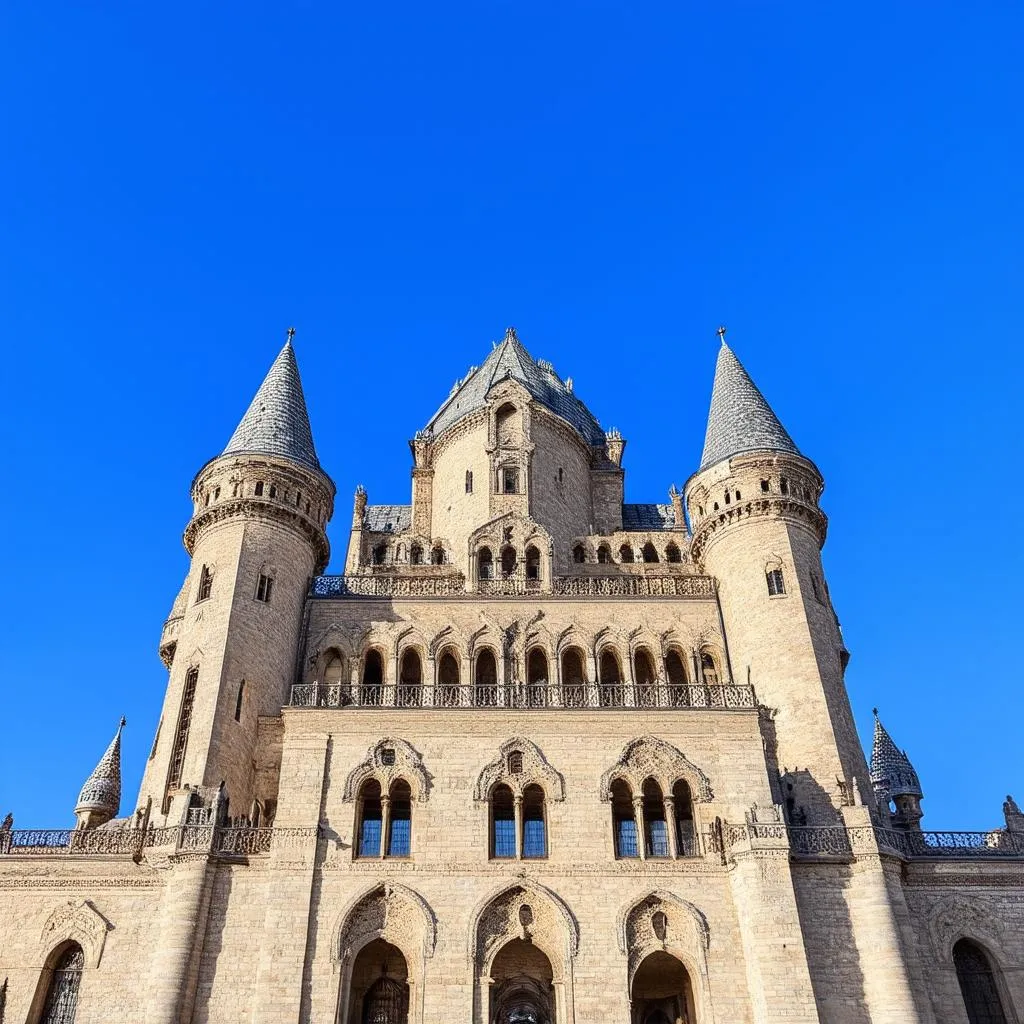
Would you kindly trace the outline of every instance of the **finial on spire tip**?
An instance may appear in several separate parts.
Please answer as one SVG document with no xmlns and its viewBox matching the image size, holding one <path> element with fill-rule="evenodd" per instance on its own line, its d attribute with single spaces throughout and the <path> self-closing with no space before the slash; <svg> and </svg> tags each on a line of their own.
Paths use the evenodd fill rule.
<svg viewBox="0 0 1024 1024">
<path fill-rule="evenodd" d="M 506 328 L 505 340 L 518 340 L 516 330 L 514 326 L 510 326 Z"/>
<path fill-rule="evenodd" d="M 297 330 L 293 327 L 289 327 L 286 333 L 287 339 L 287 343 L 291 343 Z"/>
<path fill-rule="evenodd" d="M 877 718 L 878 716 L 878 708 L 874 707 L 872 710 L 873 715 Z"/>
<path fill-rule="evenodd" d="M 717 329 L 716 333 L 721 343 L 724 345 L 726 337 L 727 330 L 724 325 L 720 325 Z"/>
</svg>

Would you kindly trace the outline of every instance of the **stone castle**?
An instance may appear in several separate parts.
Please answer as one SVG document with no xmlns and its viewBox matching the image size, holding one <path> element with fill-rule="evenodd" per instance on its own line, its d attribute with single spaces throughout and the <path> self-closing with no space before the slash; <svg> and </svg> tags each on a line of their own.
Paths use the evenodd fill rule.
<svg viewBox="0 0 1024 1024">
<path fill-rule="evenodd" d="M 120 730 L 81 792 L 75 829 L 47 831 L 0 825 L 0 1022 L 7 1024 L 599 1024 L 1014 1024 L 1024 1006 L 1024 816 L 1008 797 L 1004 826 L 986 833 L 922 831 L 919 776 L 877 720 L 870 767 L 858 740 L 843 677 L 848 658 L 820 559 L 826 532 L 822 474 L 791 438 L 722 337 L 701 464 L 666 505 L 624 502 L 624 437 L 604 428 L 550 363 L 533 359 L 511 329 L 413 437 L 410 505 L 374 505 L 356 488 L 343 575 L 325 576 L 336 487 L 318 460 L 290 337 L 223 452 L 202 467 L 192 483 L 193 514 L 183 537 L 192 565 L 163 629 L 159 650 L 170 676 L 137 802 L 120 818 Z"/>
</svg>

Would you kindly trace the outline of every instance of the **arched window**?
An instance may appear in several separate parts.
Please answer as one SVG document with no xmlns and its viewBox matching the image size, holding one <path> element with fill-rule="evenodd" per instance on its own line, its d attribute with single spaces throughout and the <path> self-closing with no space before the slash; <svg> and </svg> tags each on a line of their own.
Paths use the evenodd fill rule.
<svg viewBox="0 0 1024 1024">
<path fill-rule="evenodd" d="M 539 549 L 531 544 L 526 550 L 526 578 L 529 580 L 540 580 L 540 562 L 541 558 Z"/>
<path fill-rule="evenodd" d="M 547 685 L 549 677 L 547 655 L 541 647 L 534 647 L 527 655 L 527 697 L 529 706 L 545 706 L 547 702 Z"/>
<path fill-rule="evenodd" d="M 255 496 L 263 496 L 264 490 L 264 484 L 262 481 L 258 481 L 255 483 L 254 492 Z"/>
<path fill-rule="evenodd" d="M 647 856 L 653 858 L 668 858 L 670 854 L 668 828 L 662 791 L 658 783 L 650 778 L 643 783 L 643 811 L 645 834 L 645 847 Z"/>
<path fill-rule="evenodd" d="M 586 554 L 584 544 L 576 544 L 572 550 L 572 554 L 573 562 L 580 565 L 586 561 Z"/>
<path fill-rule="evenodd" d="M 768 594 L 771 596 L 778 596 L 785 593 L 785 588 L 783 574 L 781 568 L 774 568 L 766 571 L 766 579 Z"/>
<path fill-rule="evenodd" d="M 410 564 L 419 565 L 423 564 L 423 549 L 421 545 L 417 544 L 413 544 L 410 549 Z"/>
<path fill-rule="evenodd" d="M 437 544 L 431 551 L 431 564 L 437 565 L 441 565 L 445 563 L 445 556 L 443 547 Z"/>
<path fill-rule="evenodd" d="M 490 547 L 482 547 L 478 553 L 478 578 L 482 580 L 487 580 L 493 578 L 493 557 Z"/>
<path fill-rule="evenodd" d="M 438 662 L 438 680 L 439 688 L 438 695 L 442 706 L 457 706 L 459 702 L 460 667 L 457 653 L 450 648 L 446 648 L 442 653 Z"/>
<path fill-rule="evenodd" d="M 391 786 L 390 793 L 388 827 L 388 837 L 386 851 L 388 857 L 408 857 L 411 853 L 411 788 L 405 780 L 398 779 Z"/>
<path fill-rule="evenodd" d="M 680 548 L 674 542 L 670 542 L 666 548 L 666 560 L 670 563 L 680 563 L 682 560 Z"/>
<path fill-rule="evenodd" d="M 397 699 L 398 706 L 416 706 L 421 703 L 422 691 L 422 664 L 419 651 L 413 647 L 407 647 L 401 655 Z"/>
<path fill-rule="evenodd" d="M 677 855 L 681 857 L 698 856 L 694 823 L 692 797 L 690 788 L 686 780 L 678 780 L 674 785 L 672 791 L 675 819 Z"/>
<path fill-rule="evenodd" d="M 611 550 L 607 544 L 602 544 L 598 547 L 597 556 L 597 560 L 599 564 L 608 564 L 612 562 Z"/>
<path fill-rule="evenodd" d="M 686 705 L 689 694 L 686 688 L 688 682 L 685 662 L 678 649 L 672 648 L 668 652 L 665 658 L 665 670 L 668 683 L 668 701 L 673 706 Z"/>
<path fill-rule="evenodd" d="M 213 579 L 213 574 L 211 570 L 207 565 L 203 565 L 201 571 L 196 602 L 206 601 L 211 596 Z"/>
<path fill-rule="evenodd" d="M 644 647 L 638 647 L 634 653 L 634 679 L 637 690 L 637 703 L 641 706 L 656 706 L 656 684 L 657 680 L 653 658 L 649 650 Z"/>
<path fill-rule="evenodd" d="M 374 565 L 383 565 L 386 559 L 387 547 L 385 543 L 380 543 L 375 545 L 372 552 L 372 561 Z"/>
<path fill-rule="evenodd" d="M 370 778 L 361 787 L 359 801 L 359 820 L 357 856 L 361 858 L 379 857 L 381 851 L 382 811 L 381 790 L 379 782 Z"/>
<path fill-rule="evenodd" d="M 701 652 L 701 662 L 702 680 L 705 685 L 718 685 L 720 681 L 720 675 L 717 663 L 713 654 L 708 651 Z"/>
<path fill-rule="evenodd" d="M 76 1015 L 78 996 L 85 960 L 82 948 L 76 943 L 70 943 L 62 951 L 53 966 L 50 978 L 40 1024 L 73 1024 Z"/>
<path fill-rule="evenodd" d="M 621 562 L 626 564 L 633 563 L 634 559 L 633 548 L 628 544 L 623 544 L 620 548 L 619 554 Z"/>
<path fill-rule="evenodd" d="M 543 858 L 547 856 L 545 809 L 545 797 L 543 789 L 538 785 L 530 784 L 523 790 L 523 825 L 522 854 L 523 858 Z"/>
<path fill-rule="evenodd" d="M 510 545 L 506 545 L 501 552 L 501 570 L 503 578 L 508 578 L 515 575 L 517 564 L 517 553 L 515 548 Z"/>
<path fill-rule="evenodd" d="M 337 685 L 343 682 L 344 670 L 343 661 L 339 651 L 333 647 L 326 653 L 324 663 L 321 681 L 325 684 L 330 685 Z"/>
<path fill-rule="evenodd" d="M 579 648 L 571 647 L 563 651 L 561 658 L 561 670 L 562 700 L 564 705 L 568 707 L 580 707 L 586 704 L 586 681 L 584 669 L 584 654 Z"/>
<path fill-rule="evenodd" d="M 514 405 L 507 403 L 499 408 L 496 413 L 496 431 L 498 445 L 510 445 L 515 443 L 518 433 L 517 410 Z"/>
<path fill-rule="evenodd" d="M 198 667 L 191 667 L 186 674 L 179 717 L 172 750 L 168 782 L 168 790 L 178 789 L 181 785 L 183 769 L 198 678 Z"/>
<path fill-rule="evenodd" d="M 364 662 L 361 691 L 361 703 L 365 705 L 381 705 L 384 679 L 383 658 L 379 650 L 370 649 L 366 654 Z"/>
<path fill-rule="evenodd" d="M 499 784 L 493 789 L 491 799 L 491 857 L 497 859 L 514 859 L 516 855 L 516 831 L 513 793 L 510 787 L 504 784 Z"/>
<path fill-rule="evenodd" d="M 482 648 L 477 655 L 475 667 L 475 700 L 477 705 L 491 706 L 497 704 L 497 692 L 498 688 L 496 659 L 493 651 L 489 648 Z"/>
<path fill-rule="evenodd" d="M 649 541 L 643 545 L 642 552 L 642 558 L 645 563 L 655 563 L 659 562 L 659 557 L 653 544 Z"/>
<path fill-rule="evenodd" d="M 982 947 L 968 939 L 961 939 L 953 946 L 953 960 L 965 1006 L 969 1024 L 1006 1024 L 1006 1017 L 999 994 L 997 983 L 990 960 Z"/>
<path fill-rule="evenodd" d="M 632 794 L 629 786 L 625 781 L 618 779 L 611 784 L 611 802 L 613 826 L 614 850 L 616 858 L 637 858 L 639 854 Z"/>
<path fill-rule="evenodd" d="M 621 680 L 622 680 L 618 657 L 611 648 L 605 648 L 600 657 L 599 666 L 600 690 L 601 706 L 622 706 Z"/>
</svg>

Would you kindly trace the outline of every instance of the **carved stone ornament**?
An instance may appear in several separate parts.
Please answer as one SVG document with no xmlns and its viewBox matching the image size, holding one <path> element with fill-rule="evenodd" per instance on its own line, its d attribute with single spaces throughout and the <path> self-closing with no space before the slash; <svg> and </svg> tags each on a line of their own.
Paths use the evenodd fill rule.
<svg viewBox="0 0 1024 1024">
<path fill-rule="evenodd" d="M 674 784 L 681 779 L 687 782 L 694 802 L 708 802 L 713 798 L 709 780 L 705 773 L 686 758 L 684 754 L 672 745 L 656 737 L 648 735 L 629 741 L 614 765 L 602 775 L 600 797 L 606 803 L 610 798 L 610 787 L 615 780 L 622 779 L 627 783 L 635 795 L 639 795 L 644 781 L 652 777 L 661 787 L 663 794 L 671 795 Z"/>
<path fill-rule="evenodd" d="M 496 758 L 485 766 L 478 777 L 474 792 L 474 801 L 486 801 L 495 785 L 503 783 L 509 786 L 516 795 L 521 795 L 529 784 L 540 784 L 548 800 L 563 802 L 565 795 L 565 788 L 563 776 L 551 766 L 537 746 L 529 740 L 522 737 L 514 737 L 501 745 Z M 521 769 L 513 773 L 510 769 L 510 754 L 521 753 Z"/>
<path fill-rule="evenodd" d="M 355 900 L 341 916 L 335 928 L 331 946 L 331 959 L 335 966 L 354 958 L 363 947 L 375 939 L 380 938 L 402 950 L 412 971 L 418 958 L 432 956 L 436 945 L 436 917 L 424 898 L 408 887 L 387 881 L 376 885 Z"/>
<path fill-rule="evenodd" d="M 952 955 L 952 946 L 961 938 L 965 937 L 979 940 L 983 944 L 995 950 L 1003 946 L 1003 926 L 997 914 L 992 912 L 980 899 L 969 900 L 959 896 L 952 896 L 938 902 L 931 910 L 928 917 L 928 931 L 934 951 L 941 962 L 950 962 Z"/>
<path fill-rule="evenodd" d="M 620 951 L 627 955 L 630 983 L 638 966 L 652 952 L 662 950 L 677 956 L 702 979 L 706 974 L 706 955 L 710 945 L 710 931 L 705 917 L 694 905 L 665 890 L 658 890 L 629 905 L 618 914 L 617 928 Z"/>
<path fill-rule="evenodd" d="M 576 957 L 579 940 L 578 925 L 565 903 L 553 892 L 538 883 L 523 878 L 504 888 L 485 901 L 474 917 L 475 924 L 471 932 L 471 955 L 478 971 L 486 972 L 498 951 L 512 940 L 523 939 L 536 945 L 550 959 L 556 983 L 568 974 L 570 962 Z"/>
<path fill-rule="evenodd" d="M 40 959 L 43 963 L 56 946 L 70 940 L 77 942 L 83 949 L 87 964 L 92 967 L 99 967 L 107 933 L 113 927 L 88 899 L 63 903 L 51 912 L 42 930 L 40 940 Z"/>
<path fill-rule="evenodd" d="M 343 792 L 343 801 L 350 802 L 356 798 L 364 782 L 372 778 L 379 782 L 382 793 L 386 794 L 395 780 L 404 779 L 409 785 L 417 801 L 424 802 L 428 799 L 431 779 L 418 752 L 408 743 L 401 739 L 387 737 L 380 740 L 369 748 L 366 759 L 354 768 L 347 777 Z"/>
</svg>

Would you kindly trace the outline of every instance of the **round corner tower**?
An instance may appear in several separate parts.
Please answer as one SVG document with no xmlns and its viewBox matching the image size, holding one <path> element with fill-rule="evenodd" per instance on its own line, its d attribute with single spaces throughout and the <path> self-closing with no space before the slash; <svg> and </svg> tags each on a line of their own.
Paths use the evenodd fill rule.
<svg viewBox="0 0 1024 1024">
<path fill-rule="evenodd" d="M 162 716 L 144 776 L 139 802 L 153 817 L 176 822 L 184 810 L 179 798 L 216 790 L 223 783 L 231 814 L 248 814 L 258 796 L 255 757 L 260 716 L 278 716 L 296 672 L 296 659 L 304 606 L 312 577 L 325 569 L 330 554 L 325 530 L 333 512 L 335 485 L 319 466 L 294 353 L 290 339 L 278 356 L 223 452 L 202 467 L 190 486 L 194 512 L 182 539 L 191 559 L 190 569 L 163 631 L 160 650 L 170 675 Z"/>
<path fill-rule="evenodd" d="M 691 554 L 695 563 L 717 579 L 720 605 L 734 677 L 751 680 L 765 713 L 765 751 L 779 774 L 778 801 L 786 805 L 792 824 L 825 822 L 834 818 L 835 808 L 855 798 L 868 802 L 872 790 L 842 678 L 848 657 L 824 579 L 821 557 L 828 522 L 818 503 L 825 484 L 815 464 L 803 456 L 724 339 L 718 358 L 701 467 L 686 483 L 685 500 L 692 528 Z"/>
</svg>

